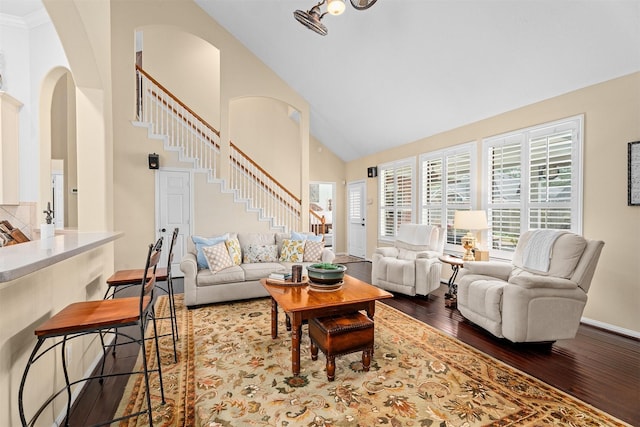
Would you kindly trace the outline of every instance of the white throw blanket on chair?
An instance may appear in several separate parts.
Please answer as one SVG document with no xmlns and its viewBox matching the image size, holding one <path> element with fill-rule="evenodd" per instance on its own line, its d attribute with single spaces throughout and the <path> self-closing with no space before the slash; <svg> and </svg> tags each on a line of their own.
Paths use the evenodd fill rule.
<svg viewBox="0 0 640 427">
<path fill-rule="evenodd" d="M 544 229 L 542 230 L 536 230 L 532 232 L 531 236 L 524 249 L 523 256 L 523 266 L 527 269 L 543 272 L 549 272 L 551 255 L 554 242 L 563 234 L 567 232 L 565 231 Z"/>
</svg>

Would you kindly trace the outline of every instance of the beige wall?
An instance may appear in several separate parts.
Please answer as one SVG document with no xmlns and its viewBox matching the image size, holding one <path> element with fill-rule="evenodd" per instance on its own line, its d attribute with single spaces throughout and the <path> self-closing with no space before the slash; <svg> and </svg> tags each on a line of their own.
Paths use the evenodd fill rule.
<svg viewBox="0 0 640 427">
<path fill-rule="evenodd" d="M 627 142 L 640 140 L 640 72 L 589 87 L 522 108 L 351 162 L 347 164 L 347 180 L 365 179 L 367 166 L 404 158 L 474 140 L 478 141 L 478 160 L 481 153 L 482 139 L 494 135 L 581 114 L 585 115 L 584 136 L 584 204 L 583 235 L 588 238 L 603 240 L 605 244 L 593 281 L 584 315 L 586 318 L 640 333 L 640 311 L 637 306 L 640 299 L 640 258 L 634 244 L 640 237 L 640 208 L 627 206 Z M 373 199 L 373 204 L 368 206 L 367 253 L 369 258 L 377 245 L 377 180 L 367 180 L 367 197 Z"/>
<path fill-rule="evenodd" d="M 260 221 L 257 212 L 247 212 L 243 203 L 234 203 L 232 193 L 221 193 L 219 184 L 208 183 L 204 174 L 195 174 L 194 179 L 194 191 L 197 196 L 194 202 L 194 234 L 204 236 L 214 236 L 223 234 L 227 232 L 272 232 L 267 221 Z"/>
<path fill-rule="evenodd" d="M 260 97 L 245 97 L 231 101 L 230 108 L 230 136 L 232 142 L 286 188 L 294 194 L 301 195 L 301 178 L 300 167 L 301 159 L 300 130 L 299 124 L 289 116 L 289 105 L 276 99 Z"/>
<path fill-rule="evenodd" d="M 79 194 L 78 201 L 78 229 L 84 231 L 101 231 L 113 229 L 113 158 L 112 153 L 113 149 L 111 75 L 111 62 L 109 32 L 110 23 L 109 4 L 105 2 L 84 2 L 76 0 L 65 0 L 61 1 L 43 0 L 44 4 L 58 33 L 68 59 L 75 84 L 76 134 L 78 163 L 77 174 Z M 40 129 L 47 130 L 40 133 L 40 211 L 46 206 L 50 177 L 51 148 L 49 131 L 52 125 L 47 122 L 49 103 L 40 99 Z M 67 71 L 55 69 L 43 80 L 41 98 L 51 96 L 57 76 Z"/>
<path fill-rule="evenodd" d="M 220 129 L 220 53 L 218 49 L 200 38 L 176 28 L 168 26 L 150 26 L 142 28 L 143 40 L 143 47 L 142 68 L 151 75 L 161 84 L 216 129 Z M 132 42 L 135 35 L 131 34 Z"/>
<path fill-rule="evenodd" d="M 143 29 L 143 68 L 160 73 L 161 83 L 196 107 L 195 111 L 215 126 L 219 124 L 222 146 L 222 158 L 228 158 L 226 141 L 238 139 L 240 148 L 257 157 L 260 164 L 307 203 L 309 171 L 311 167 L 309 160 L 309 115 L 307 102 L 191 1 L 165 3 L 162 8 L 148 8 L 146 2 L 113 2 L 111 13 L 114 134 L 113 168 L 114 174 L 114 228 L 125 232 L 125 237 L 116 243 L 116 268 L 136 268 L 135 261 L 141 247 L 153 238 L 155 232 L 154 173 L 146 168 L 146 154 L 154 151 L 161 154 L 161 165 L 179 167 L 190 166 L 177 161 L 175 154 L 164 152 L 158 142 L 147 140 L 145 131 L 130 125 L 134 114 L 133 43 L 135 31 Z M 220 192 L 219 186 L 208 183 L 200 175 L 194 178 L 194 233 L 202 234 L 243 229 L 264 229 L 265 223 L 255 223 L 256 215 L 238 212 L 239 207 L 229 205 L 230 195 Z M 190 72 L 175 57 L 181 57 L 194 68 L 203 56 L 212 60 L 207 67 L 212 70 L 213 75 L 202 91 L 198 77 Z M 318 180 L 334 181 L 335 171 L 343 179 L 344 163 L 335 157 L 326 156 L 324 162 L 328 174 L 318 173 Z M 216 63 L 212 49 L 219 54 L 219 114 L 208 103 L 215 103 Z M 181 43 L 172 42 L 161 49 L 164 29 Z M 288 117 L 288 105 L 300 112 L 298 123 Z M 220 176 L 228 174 L 223 161 Z M 202 115 L 197 108 L 210 109 Z M 177 54 L 184 47 L 188 54 Z M 257 145 L 245 141 L 259 140 Z"/>
<path fill-rule="evenodd" d="M 333 235 L 334 237 L 333 246 L 335 253 L 340 253 L 347 252 L 345 222 L 340 221 L 341 218 L 346 218 L 346 163 L 314 137 L 311 137 L 310 142 L 309 156 L 310 160 L 309 181 L 328 182 L 332 182 L 336 184 L 336 191 L 335 200 L 333 206 Z"/>
<path fill-rule="evenodd" d="M 77 195 L 71 191 L 77 188 L 77 160 L 76 135 L 75 86 L 70 74 L 66 71 L 59 79 L 52 96 L 51 115 L 51 158 L 60 160 L 63 166 L 64 176 L 64 222 L 65 228 L 78 228 L 78 214 Z M 52 201 L 50 191 L 47 200 Z"/>
<path fill-rule="evenodd" d="M 230 108 L 231 100 L 249 96 L 267 97 L 279 100 L 300 110 L 302 135 L 305 129 L 308 136 L 308 105 L 302 98 L 245 48 L 191 1 L 165 2 L 162 7 L 149 8 L 147 2 L 111 2 L 112 54 L 114 134 L 114 203 L 115 229 L 125 231 L 125 238 L 116 243 L 116 268 L 136 268 L 132 261 L 139 259 L 138 253 L 145 244 L 153 239 L 155 231 L 154 174 L 146 167 L 146 157 L 149 152 L 155 151 L 161 153 L 161 165 L 171 155 L 158 151 L 157 145 L 146 139 L 146 132 L 131 125 L 134 109 L 135 80 L 133 76 L 134 47 L 133 43 L 135 31 L 153 26 L 172 27 L 173 31 L 189 33 L 219 50 L 220 58 L 220 127 L 222 144 L 230 140 Z M 197 94 L 198 85 L 190 76 L 173 71 L 165 73 L 171 80 L 162 83 L 173 88 L 173 80 L 184 76 L 191 84 L 191 94 Z M 163 62 L 153 67 L 181 68 L 181 64 L 176 64 L 171 57 L 165 57 Z M 196 224 L 205 224 L 201 230 L 196 226 L 195 232 L 202 231 L 218 219 L 210 214 L 208 220 L 198 219 Z M 199 93 L 202 98 L 190 101 L 194 103 L 210 102 L 209 93 Z M 309 140 L 301 137 L 301 157 L 303 157 Z M 228 147 L 223 147 L 222 158 L 228 158 Z M 208 209 L 197 209 L 199 215 L 207 215 Z M 204 198 L 210 201 L 212 197 L 199 194 L 196 199 Z M 237 223 L 235 229 L 243 224 Z"/>
<path fill-rule="evenodd" d="M 280 101 L 269 98 L 257 97 L 247 97 L 231 102 L 231 140 L 269 172 L 292 192 L 300 194 L 300 169 L 299 124 L 289 116 L 290 109 L 288 105 Z M 266 232 L 270 230 L 268 223 L 263 221 L 257 221 L 258 215 L 253 212 L 246 212 L 244 204 L 233 202 L 233 194 L 221 191 L 220 183 L 210 183 L 204 174 L 196 172 L 193 176 L 193 185 L 195 197 L 193 201 L 193 233 L 197 235 L 211 236 L 229 232 L 245 231 Z M 345 208 L 344 197 L 344 179 L 345 163 L 314 138 L 310 138 L 310 181 L 335 182 L 337 205 L 335 213 L 336 217 L 344 215 Z M 163 152 L 160 164 L 167 168 L 185 168 L 186 164 L 180 161 L 176 153 Z M 333 245 L 338 253 L 344 250 L 344 235 L 338 223 L 338 238 Z M 146 141 L 145 145 L 151 151 L 162 152 L 162 144 L 157 141 L 152 142 Z M 146 131 L 140 131 L 142 138 L 146 138 Z"/>
<path fill-rule="evenodd" d="M 140 253 L 155 236 L 155 174 L 147 169 L 146 154 L 155 151 L 161 154 L 161 164 L 176 165 L 175 156 L 164 151 L 146 137 L 146 130 L 132 126 L 131 122 L 135 116 L 135 82 L 133 70 L 135 55 L 135 32 L 143 31 L 143 66 L 156 74 L 163 85 L 201 111 L 195 111 L 220 128 L 222 145 L 222 158 L 227 158 L 232 122 L 242 126 L 251 126 L 250 122 L 234 119 L 232 104 L 247 97 L 277 100 L 284 105 L 289 105 L 300 112 L 295 161 L 299 165 L 296 178 L 290 180 L 299 190 L 303 203 L 308 203 L 309 151 L 309 110 L 307 102 L 190 0 L 167 2 L 156 8 L 149 8 L 147 1 L 106 2 L 95 6 L 76 0 L 46 1 L 47 8 L 65 48 L 76 84 L 76 101 L 78 108 L 78 221 L 80 230 L 113 229 L 124 231 L 125 237 L 115 244 L 116 268 L 136 268 Z M 293 145 L 289 142 L 282 145 L 275 131 L 269 141 L 270 150 L 290 152 Z M 216 198 L 205 194 L 195 197 L 206 201 L 199 215 L 206 215 L 208 205 Z M 273 174 L 291 178 L 290 169 L 277 167 Z M 225 177 L 229 167 L 222 163 L 220 175 Z M 205 229 L 215 219 L 198 221 Z M 209 70 L 209 80 L 196 73 Z M 345 163 L 338 161 L 335 169 L 342 170 Z M 235 223 L 235 228 L 243 227 L 243 223 Z"/>
</svg>

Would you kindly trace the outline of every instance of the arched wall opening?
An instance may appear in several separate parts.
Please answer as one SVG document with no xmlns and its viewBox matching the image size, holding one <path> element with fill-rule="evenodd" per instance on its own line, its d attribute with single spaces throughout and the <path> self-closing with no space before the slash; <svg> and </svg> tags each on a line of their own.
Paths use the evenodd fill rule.
<svg viewBox="0 0 640 427">
<path fill-rule="evenodd" d="M 154 25 L 142 27 L 136 30 L 136 63 L 170 92 L 216 129 L 220 130 L 220 51 L 213 45 L 197 36 L 175 27 Z"/>
<path fill-rule="evenodd" d="M 50 204 L 54 212 L 54 220 L 57 228 L 78 228 L 78 202 L 77 198 L 78 178 L 76 116 L 76 87 L 70 71 L 63 67 L 56 67 L 46 74 L 42 82 L 39 101 L 40 133 L 40 188 L 38 212 L 42 212 Z"/>
</svg>

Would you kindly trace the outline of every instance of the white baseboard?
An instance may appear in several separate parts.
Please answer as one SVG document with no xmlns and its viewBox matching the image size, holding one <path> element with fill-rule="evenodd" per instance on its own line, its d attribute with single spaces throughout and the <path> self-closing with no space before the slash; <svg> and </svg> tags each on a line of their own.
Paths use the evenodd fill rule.
<svg viewBox="0 0 640 427">
<path fill-rule="evenodd" d="M 588 318 L 582 317 L 581 322 L 585 324 L 616 333 L 622 335 L 628 336 L 633 338 L 640 339 L 640 332 L 620 327 Z"/>
</svg>

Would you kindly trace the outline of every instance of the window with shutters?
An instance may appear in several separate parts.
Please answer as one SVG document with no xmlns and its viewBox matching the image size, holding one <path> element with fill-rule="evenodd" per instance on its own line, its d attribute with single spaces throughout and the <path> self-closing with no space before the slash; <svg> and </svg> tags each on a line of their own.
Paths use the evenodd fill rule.
<svg viewBox="0 0 640 427">
<path fill-rule="evenodd" d="M 483 150 L 487 196 L 486 205 L 490 227 L 489 234 L 492 256 L 511 258 L 520 234 L 529 229 L 566 229 L 581 234 L 582 202 L 582 180 L 581 161 L 583 116 L 533 127 L 487 139 L 483 143 Z"/>
<path fill-rule="evenodd" d="M 476 154 L 476 142 L 458 145 L 452 148 L 424 154 L 420 156 L 420 219 L 421 223 L 441 226 L 447 233 L 446 245 L 449 249 L 460 250 L 460 238 L 465 234 L 467 230 L 456 230 L 453 226 L 454 215 L 456 210 L 470 210 L 474 204 L 474 194 L 471 190 L 476 188 Z"/>
<path fill-rule="evenodd" d="M 379 238 L 382 240 L 395 238 L 399 225 L 403 223 L 410 223 L 415 221 L 413 213 L 413 202 L 415 158 L 410 158 L 378 166 L 379 173 L 378 175 L 380 192 L 379 197 Z"/>
<path fill-rule="evenodd" d="M 364 213 L 362 211 L 362 191 L 349 191 L 349 217 L 350 221 L 355 221 L 359 220 L 363 217 Z"/>
</svg>

